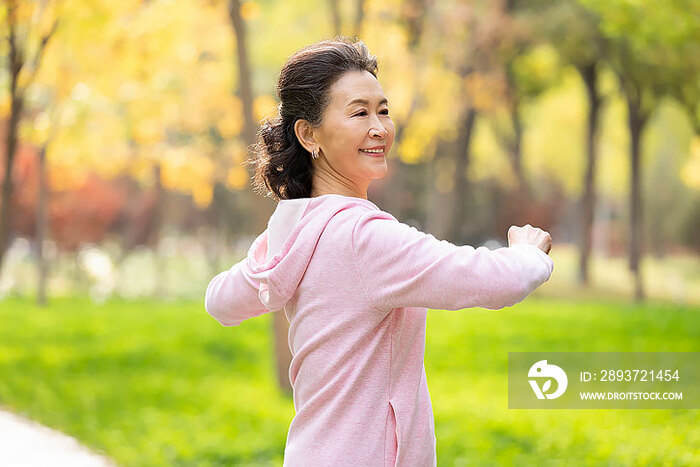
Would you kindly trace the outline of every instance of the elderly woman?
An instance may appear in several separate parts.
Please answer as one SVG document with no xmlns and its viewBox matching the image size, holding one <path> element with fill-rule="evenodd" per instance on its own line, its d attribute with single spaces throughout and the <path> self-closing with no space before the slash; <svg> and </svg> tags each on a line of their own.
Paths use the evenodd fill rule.
<svg viewBox="0 0 700 467">
<path fill-rule="evenodd" d="M 493 250 L 484 247 L 458 246 L 398 221 L 366 198 L 369 184 L 387 174 L 387 156 L 396 134 L 387 99 L 377 79 L 377 62 L 362 41 L 352 42 L 343 37 L 308 45 L 291 56 L 282 69 L 278 80 L 279 117 L 262 125 L 253 158 L 256 187 L 279 201 L 266 230 L 255 239 L 246 258 L 214 277 L 206 290 L 205 310 L 224 326 L 236 326 L 248 318 L 283 309 L 290 325 L 288 340 L 293 358 L 288 372 L 294 395 L 295 414 L 288 432 L 284 466 L 436 466 L 436 456 L 433 414 L 424 365 L 424 352 L 427 309 L 456 310 L 473 307 L 498 309 L 518 303 L 549 278 L 553 269 L 550 234 L 537 228 L 512 226 L 508 232 L 509 246 Z"/>
</svg>

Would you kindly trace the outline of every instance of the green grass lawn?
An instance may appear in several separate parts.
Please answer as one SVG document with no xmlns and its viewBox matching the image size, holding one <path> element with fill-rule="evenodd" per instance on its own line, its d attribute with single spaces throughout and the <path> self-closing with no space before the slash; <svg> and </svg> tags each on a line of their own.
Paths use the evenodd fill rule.
<svg viewBox="0 0 700 467">
<path fill-rule="evenodd" d="M 277 392 L 272 362 L 271 315 L 244 322 L 240 327 L 224 328 L 206 314 L 202 302 L 165 303 L 112 301 L 96 306 L 86 299 L 54 299 L 48 309 L 37 309 L 30 301 L 14 298 L 0 301 L 0 406 L 66 432 L 125 466 L 168 466 L 281 465 L 287 431 L 294 412 L 291 397 Z M 500 465 L 700 465 L 700 416 L 697 410 L 508 410 L 507 405 L 507 356 L 509 351 L 700 351 L 700 307 L 658 304 L 639 306 L 607 301 L 576 302 L 533 296 L 515 307 L 503 310 L 431 311 L 428 317 L 426 368 L 435 415 L 439 466 Z"/>
</svg>

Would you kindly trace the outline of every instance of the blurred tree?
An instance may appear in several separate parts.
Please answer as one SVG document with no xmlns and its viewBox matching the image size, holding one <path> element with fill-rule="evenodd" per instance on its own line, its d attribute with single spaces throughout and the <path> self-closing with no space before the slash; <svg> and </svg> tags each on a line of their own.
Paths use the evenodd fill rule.
<svg viewBox="0 0 700 467">
<path fill-rule="evenodd" d="M 46 145 L 40 149 L 39 158 L 39 166 L 38 170 L 39 176 L 39 185 L 36 215 L 36 223 L 37 229 L 36 236 L 36 252 L 38 273 L 37 288 L 37 305 L 42 306 L 47 306 L 47 289 L 48 265 L 44 251 L 44 244 L 47 237 L 49 224 L 48 219 L 48 211 L 47 207 L 48 201 L 48 188 L 46 170 Z"/>
<path fill-rule="evenodd" d="M 387 65 L 380 68 L 380 80 L 389 82 L 398 67 L 405 78 L 397 82 L 392 82 L 392 89 L 385 90 L 389 95 L 405 93 L 404 99 L 409 102 L 401 102 L 397 99 L 392 99 L 390 103 L 396 128 L 394 146 L 402 147 L 406 128 L 418 106 L 420 100 L 426 98 L 418 88 L 410 83 L 401 90 L 398 85 L 408 82 L 408 77 L 423 73 L 422 67 L 416 65 L 434 53 L 424 49 L 423 39 L 424 25 L 429 14 L 434 15 L 432 11 L 427 11 L 431 2 L 427 0 L 402 0 L 397 8 L 392 8 L 383 13 L 398 11 L 396 21 L 395 29 L 389 32 L 394 41 L 402 37 L 402 44 L 392 44 L 392 53 L 383 58 L 382 65 Z M 410 186 L 410 171 L 416 166 L 415 161 L 407 163 L 402 156 L 400 151 L 394 151 L 388 157 L 388 174 L 385 180 L 373 183 L 370 188 L 372 197 L 382 206 L 400 219 L 405 218 L 410 210 L 416 207 L 416 189 Z M 365 30 L 378 30 L 381 26 L 372 22 Z M 388 21 L 382 21 L 385 26 Z M 389 79 L 383 78 L 389 75 Z"/>
<path fill-rule="evenodd" d="M 339 0 L 328 0 L 328 3 L 331 15 L 331 19 L 333 27 L 332 29 L 334 33 L 337 36 L 345 34 L 342 27 L 342 14 Z M 363 22 L 365 9 L 365 0 L 354 0 L 354 16 L 352 26 L 351 36 L 359 38 Z M 343 2 L 347 4 L 351 2 Z"/>
<path fill-rule="evenodd" d="M 244 125 L 243 138 L 247 146 L 255 143 L 256 128 L 256 124 L 253 117 L 253 102 L 254 98 L 251 82 L 251 72 L 247 42 L 246 29 L 244 19 L 241 14 L 241 4 L 240 0 L 229 0 L 228 10 L 235 37 L 238 77 L 239 84 L 237 93 L 242 105 Z"/>
<path fill-rule="evenodd" d="M 76 252 L 83 243 L 100 243 L 105 239 L 110 227 L 115 221 L 125 202 L 124 192 L 116 183 L 102 178 L 92 172 L 88 172 L 84 176 L 76 177 L 67 189 L 58 189 L 51 181 L 47 182 L 45 190 L 51 189 L 50 197 L 46 194 L 46 214 L 42 214 L 50 223 L 51 237 L 62 251 Z M 38 220 L 38 199 L 41 195 L 41 177 L 51 178 L 52 172 L 42 173 L 39 166 L 42 158 L 41 152 L 45 151 L 47 147 L 42 147 L 37 150 L 30 150 L 28 146 L 24 146 L 18 152 L 16 161 L 15 174 L 21 187 L 15 194 L 15 207 L 18 213 L 14 218 L 14 227 L 20 236 L 36 237 L 36 232 L 46 220 Z"/>
<path fill-rule="evenodd" d="M 340 8 L 339 4 L 339 0 L 328 0 L 328 3 L 331 15 L 331 19 L 333 24 L 333 30 L 335 35 L 340 35 L 342 30 L 342 22 Z"/>
<path fill-rule="evenodd" d="M 693 216 L 693 205 L 698 202 L 700 192 L 685 184 L 682 177 L 684 162 L 692 160 L 693 140 L 697 138 L 684 106 L 670 99 L 663 99 L 650 120 L 645 137 L 645 174 L 643 182 L 645 203 L 644 208 L 644 227 L 648 240 L 648 251 L 658 259 L 663 259 L 669 252 L 679 251 L 678 247 L 682 242 L 691 247 L 698 246 L 684 238 L 683 227 Z"/>
<path fill-rule="evenodd" d="M 17 2 L 17 0 L 8 0 L 4 2 L 3 23 L 8 44 L 6 72 L 9 76 L 9 96 L 2 98 L 10 100 L 7 134 L 5 141 L 5 158 L 2 196 L 0 208 L 0 272 L 2 269 L 3 259 L 10 240 L 12 219 L 13 169 L 18 143 L 18 131 L 23 115 L 27 89 L 34 80 L 40 67 L 44 52 L 57 26 L 59 14 L 59 2 L 39 1 Z M 4 111 L 7 105 L 2 105 Z"/>
<path fill-rule="evenodd" d="M 229 0 L 229 13 L 236 39 L 236 47 L 238 62 L 239 83 L 238 94 L 243 104 L 244 114 L 244 140 L 247 147 L 251 147 L 255 142 L 257 124 L 253 118 L 253 93 L 251 83 L 251 71 L 248 59 L 248 53 L 245 23 L 241 13 L 241 2 L 237 0 Z M 291 384 L 289 380 L 289 368 L 292 358 L 288 340 L 289 323 L 283 310 L 277 310 L 274 314 L 272 329 L 273 334 L 274 350 L 276 358 L 275 364 L 278 384 L 281 389 L 288 393 L 292 391 Z M 257 207 L 252 211 L 257 214 L 258 220 L 256 227 L 260 225 L 264 226 L 270 214 L 269 204 L 264 202 L 269 200 L 254 196 L 254 203 Z"/>
<path fill-rule="evenodd" d="M 661 3 L 645 0 L 632 3 L 622 0 L 582 0 L 582 3 L 598 14 L 601 19 L 601 29 L 607 40 L 607 61 L 618 76 L 621 89 L 627 102 L 631 168 L 630 212 L 630 268 L 634 276 L 636 301 L 642 301 L 645 295 L 640 264 L 643 253 L 643 233 L 641 175 L 641 152 L 642 135 L 650 116 L 663 96 L 673 95 L 674 88 L 685 85 L 689 77 L 683 75 L 686 60 L 696 60 L 690 54 L 696 53 L 700 37 L 697 8 L 691 0 L 671 0 Z M 690 77 L 691 87 L 698 79 Z M 689 104 L 693 109 L 697 105 Z"/>
<path fill-rule="evenodd" d="M 522 142 L 524 127 L 522 112 L 523 105 L 535 98 L 548 86 L 554 77 L 538 73 L 542 68 L 538 61 L 538 55 L 530 53 L 537 44 L 534 32 L 536 26 L 528 11 L 521 8 L 520 2 L 511 0 L 502 2 L 501 19 L 505 24 L 501 38 L 494 51 L 498 56 L 497 62 L 504 84 L 504 91 L 500 105 L 495 110 L 506 109 L 507 121 L 505 125 L 501 123 L 496 112 L 491 121 L 499 142 L 503 146 L 512 170 L 515 176 L 517 197 L 527 196 L 527 182 L 523 171 L 522 156 Z"/>
<path fill-rule="evenodd" d="M 573 66 L 578 72 L 585 87 L 588 106 L 586 137 L 586 166 L 581 204 L 582 214 L 581 233 L 579 239 L 579 283 L 589 284 L 589 266 L 592 242 L 593 221 L 596 201 L 595 180 L 598 155 L 599 125 L 600 114 L 604 99 L 599 88 L 599 70 L 605 55 L 605 39 L 599 29 L 599 18 L 595 13 L 583 7 L 575 0 L 562 0 L 554 2 L 536 0 L 523 2 L 533 8 L 533 21 L 541 40 L 554 46 L 564 62 Z"/>
<path fill-rule="evenodd" d="M 129 174 L 134 182 L 129 184 L 128 212 L 119 215 L 118 224 L 125 227 L 122 237 L 124 253 L 141 244 L 156 246 L 165 211 L 164 190 L 188 192 L 201 209 L 212 205 L 214 186 L 225 186 L 235 192 L 244 191 L 248 177 L 243 166 L 246 136 L 240 137 L 244 124 L 241 101 L 233 92 L 231 25 L 227 22 L 226 5 L 195 1 L 178 3 L 177 9 L 166 2 L 101 2 L 87 6 L 77 1 L 67 1 L 65 9 L 71 12 L 62 22 L 59 47 L 50 48 L 45 56 L 46 68 L 30 94 L 36 97 L 32 110 L 36 116 L 28 127 L 34 144 L 46 146 L 46 162 L 50 167 L 48 180 L 52 190 L 78 189 L 91 169 L 108 178 Z M 252 230 L 243 212 L 261 212 L 252 208 L 253 196 L 249 194 L 250 202 L 237 207 L 241 212 L 223 209 L 216 214 L 215 219 L 225 218 L 221 226 L 233 226 L 241 232 Z M 253 117 L 248 119 L 249 127 L 265 112 L 271 97 L 262 95 L 252 101 Z M 241 6 L 243 19 L 255 16 L 254 2 Z M 49 102 L 56 110 L 41 112 L 42 102 Z M 55 138 L 48 145 L 45 133 L 55 130 Z M 109 61 L 112 72 L 105 73 L 103 63 Z"/>
<path fill-rule="evenodd" d="M 498 8 L 489 2 L 470 0 L 455 2 L 449 5 L 435 3 L 430 5 L 428 17 L 435 29 L 426 24 L 424 30 L 431 31 L 431 37 L 426 39 L 424 48 L 426 56 L 420 59 L 420 63 L 430 63 L 431 67 L 423 67 L 424 81 L 417 104 L 411 106 L 413 118 L 407 122 L 400 145 L 401 158 L 408 162 L 432 161 L 426 175 L 430 188 L 426 222 L 427 228 L 437 236 L 463 244 L 469 226 L 465 219 L 470 190 L 467 175 L 470 163 L 471 145 L 478 113 L 491 107 L 501 91 L 498 78 L 495 74 L 493 51 L 503 24 Z M 439 48 L 435 44 L 448 44 Z"/>
<path fill-rule="evenodd" d="M 54 27 L 51 43 L 46 46 L 41 68 L 27 90 L 26 117 L 19 128 L 21 141 L 38 148 L 36 168 L 27 177 L 35 182 L 23 187 L 24 197 L 32 200 L 23 207 L 27 213 L 34 212 L 34 240 L 38 279 L 37 302 L 41 307 L 47 304 L 47 284 L 49 269 L 44 247 L 53 225 L 60 234 L 53 236 L 59 248 L 76 251 L 79 243 L 76 238 L 67 239 L 63 234 L 67 231 L 61 223 L 69 222 L 73 225 L 81 225 L 81 209 L 75 209 L 68 214 L 57 214 L 51 195 L 50 179 L 66 179 L 65 168 L 49 167 L 49 153 L 58 133 L 76 123 L 75 115 L 81 111 L 81 102 L 85 96 L 84 89 L 78 82 L 79 70 L 69 52 L 77 43 L 90 40 L 70 32 L 76 25 L 71 21 L 82 6 L 70 1 L 61 3 L 62 21 Z M 106 216 L 85 214 L 92 223 L 90 228 L 72 230 L 84 241 L 93 241 L 97 238 L 102 239 L 122 204 L 115 207 L 105 202 L 104 209 Z M 84 188 L 85 177 L 78 177 L 76 182 L 62 188 L 70 190 L 80 190 Z M 70 167 L 68 171 L 75 172 L 76 167 Z M 32 196 L 27 196 L 29 189 Z M 57 81 L 56 76 L 62 77 Z"/>
<path fill-rule="evenodd" d="M 493 47 L 497 75 L 502 83 L 502 91 L 491 110 L 486 115 L 486 120 L 508 165 L 505 169 L 511 174 L 501 185 L 500 193 L 496 195 L 499 212 L 497 224 L 499 229 L 506 231 L 509 225 L 532 223 L 547 230 L 549 222 L 542 214 L 544 207 L 532 191 L 525 171 L 523 141 L 525 134 L 533 124 L 532 120 L 525 117 L 525 112 L 535 104 L 539 96 L 560 80 L 560 65 L 552 57 L 551 46 L 543 37 L 542 14 L 526 1 L 509 0 L 500 2 L 500 35 Z M 550 213 L 556 212 L 549 205 Z"/>
<path fill-rule="evenodd" d="M 50 231 L 54 224 L 54 201 L 73 191 L 108 198 L 109 187 L 84 189 L 91 171 L 106 179 L 131 182 L 126 213 L 119 211 L 111 228 L 122 229 L 125 253 L 138 245 L 156 246 L 163 229 L 174 227 L 194 230 L 208 219 L 207 252 L 213 272 L 224 258 L 219 247 L 236 235 L 263 229 L 270 209 L 256 209 L 258 199 L 247 189 L 250 175 L 241 164 L 260 118 L 275 112 L 274 83 L 279 67 L 290 53 L 332 31 L 362 31 L 362 38 L 380 59 L 380 78 L 388 96 L 397 131 L 389 176 L 371 186 L 371 194 L 399 216 L 428 223 L 428 229 L 455 242 L 492 237 L 506 221 L 549 222 L 555 206 L 508 196 L 508 188 L 517 183 L 556 198 L 558 209 L 569 204 L 581 184 L 584 216 L 573 216 L 561 231 L 573 231 L 583 217 L 580 276 L 586 278 L 597 163 L 601 165 L 598 189 L 616 198 L 627 174 L 617 155 L 628 146 L 618 141 L 622 126 L 619 94 L 605 91 L 610 84 L 611 68 L 620 75 L 642 76 L 644 86 L 653 96 L 652 110 L 664 95 L 678 100 L 698 131 L 698 39 L 690 33 L 693 4 L 679 0 L 664 4 L 561 0 L 557 1 L 403 0 L 332 2 L 284 2 L 190 0 L 174 4 L 165 1 L 85 2 L 64 0 L 60 26 L 51 37 L 32 85 L 27 84 L 18 138 L 41 168 L 43 147 Z M 670 166 L 662 156 L 651 166 L 664 182 L 664 193 L 643 205 L 649 239 L 691 238 L 692 222 L 683 222 L 693 211 L 691 204 L 677 209 L 679 197 L 687 196 L 686 187 L 698 187 L 699 142 L 690 143 L 693 156 Z M 680 122 L 678 115 L 657 119 L 654 109 L 643 154 L 685 154 L 686 132 L 673 133 L 673 144 L 652 146 L 649 139 L 671 122 Z M 57 228 L 63 246 L 98 236 L 75 229 Z M 682 228 L 662 232 L 652 220 L 663 218 L 665 203 Z M 3 74 L 2 115 L 11 115 L 10 72 Z M 636 66 L 624 67 L 622 44 L 626 42 Z M 15 221 L 26 224 L 32 218 L 15 211 Z M 596 162 L 598 133 L 602 136 L 601 159 Z M 670 186 L 680 166 L 682 184 Z M 543 174 L 567 191 L 556 191 Z M 40 44 L 39 29 L 33 29 L 34 44 Z M 19 180 L 15 177 L 14 192 L 24 191 Z M 189 195 L 197 207 L 180 202 Z M 90 215 L 89 209 L 75 209 L 75 214 Z M 40 231 L 41 216 L 30 222 Z M 584 144 L 586 140 L 587 165 L 584 178 Z M 611 98 L 603 113 L 603 94 Z"/>
<path fill-rule="evenodd" d="M 454 164 L 444 165 L 452 170 L 452 190 L 447 190 L 450 194 L 447 204 L 448 220 L 443 236 L 454 243 L 466 244 L 469 225 L 465 220 L 471 217 L 471 213 L 467 212 L 473 194 L 469 184 L 468 174 L 472 160 L 472 145 L 478 115 L 491 112 L 506 100 L 507 92 L 507 80 L 503 73 L 503 60 L 501 53 L 515 43 L 520 33 L 511 16 L 507 14 L 502 2 L 467 0 L 460 3 L 462 14 L 457 10 L 448 12 L 465 32 L 455 36 L 455 47 L 452 66 L 463 84 L 463 91 L 455 97 L 458 117 L 456 138 L 446 146 L 447 160 L 454 157 Z M 514 166 L 519 165 L 519 142 L 516 142 L 518 152 Z M 445 18 L 446 23 L 452 20 Z"/>
<path fill-rule="evenodd" d="M 236 94 L 242 103 L 243 115 L 243 128 L 242 139 L 247 151 L 255 144 L 257 124 L 254 115 L 254 91 L 252 87 L 252 70 L 249 58 L 249 50 L 246 17 L 250 15 L 250 6 L 254 2 L 243 3 L 239 0 L 228 0 L 228 11 L 235 38 L 236 61 L 238 76 L 238 85 L 236 89 Z M 274 204 L 272 198 L 256 196 L 251 190 L 246 190 L 241 194 L 247 198 L 249 207 L 248 213 L 253 215 L 253 227 L 256 232 L 264 229 L 268 219 L 274 209 Z M 255 167 L 250 167 L 248 181 L 252 179 Z"/>
</svg>

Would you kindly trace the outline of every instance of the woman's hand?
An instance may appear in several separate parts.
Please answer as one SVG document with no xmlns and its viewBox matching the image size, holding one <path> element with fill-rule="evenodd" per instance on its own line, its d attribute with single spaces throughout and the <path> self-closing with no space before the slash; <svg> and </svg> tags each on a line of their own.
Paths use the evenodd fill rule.
<svg viewBox="0 0 700 467">
<path fill-rule="evenodd" d="M 513 225 L 508 229 L 508 240 L 509 246 L 516 244 L 526 244 L 536 246 L 548 254 L 551 249 L 552 242 L 551 235 L 547 232 L 535 227 L 533 227 L 529 224 L 524 225 L 526 226 L 520 227 Z"/>
</svg>

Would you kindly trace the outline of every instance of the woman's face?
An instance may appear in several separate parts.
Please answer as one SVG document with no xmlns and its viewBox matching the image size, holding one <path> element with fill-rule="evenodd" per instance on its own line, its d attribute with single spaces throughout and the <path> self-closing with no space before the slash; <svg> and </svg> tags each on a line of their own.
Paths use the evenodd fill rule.
<svg viewBox="0 0 700 467">
<path fill-rule="evenodd" d="M 338 79 L 330 89 L 330 100 L 324 112 L 321 125 L 315 128 L 298 121 L 297 135 L 304 146 L 310 151 L 320 148 L 320 156 L 312 162 L 314 166 L 314 190 L 318 195 L 327 192 L 354 192 L 365 197 L 367 188 L 372 180 L 384 177 L 387 172 L 387 162 L 386 157 L 394 140 L 395 128 L 389 113 L 387 98 L 376 78 L 370 73 L 364 70 L 347 72 Z M 364 152 L 368 149 L 375 149 L 376 154 Z"/>
</svg>

